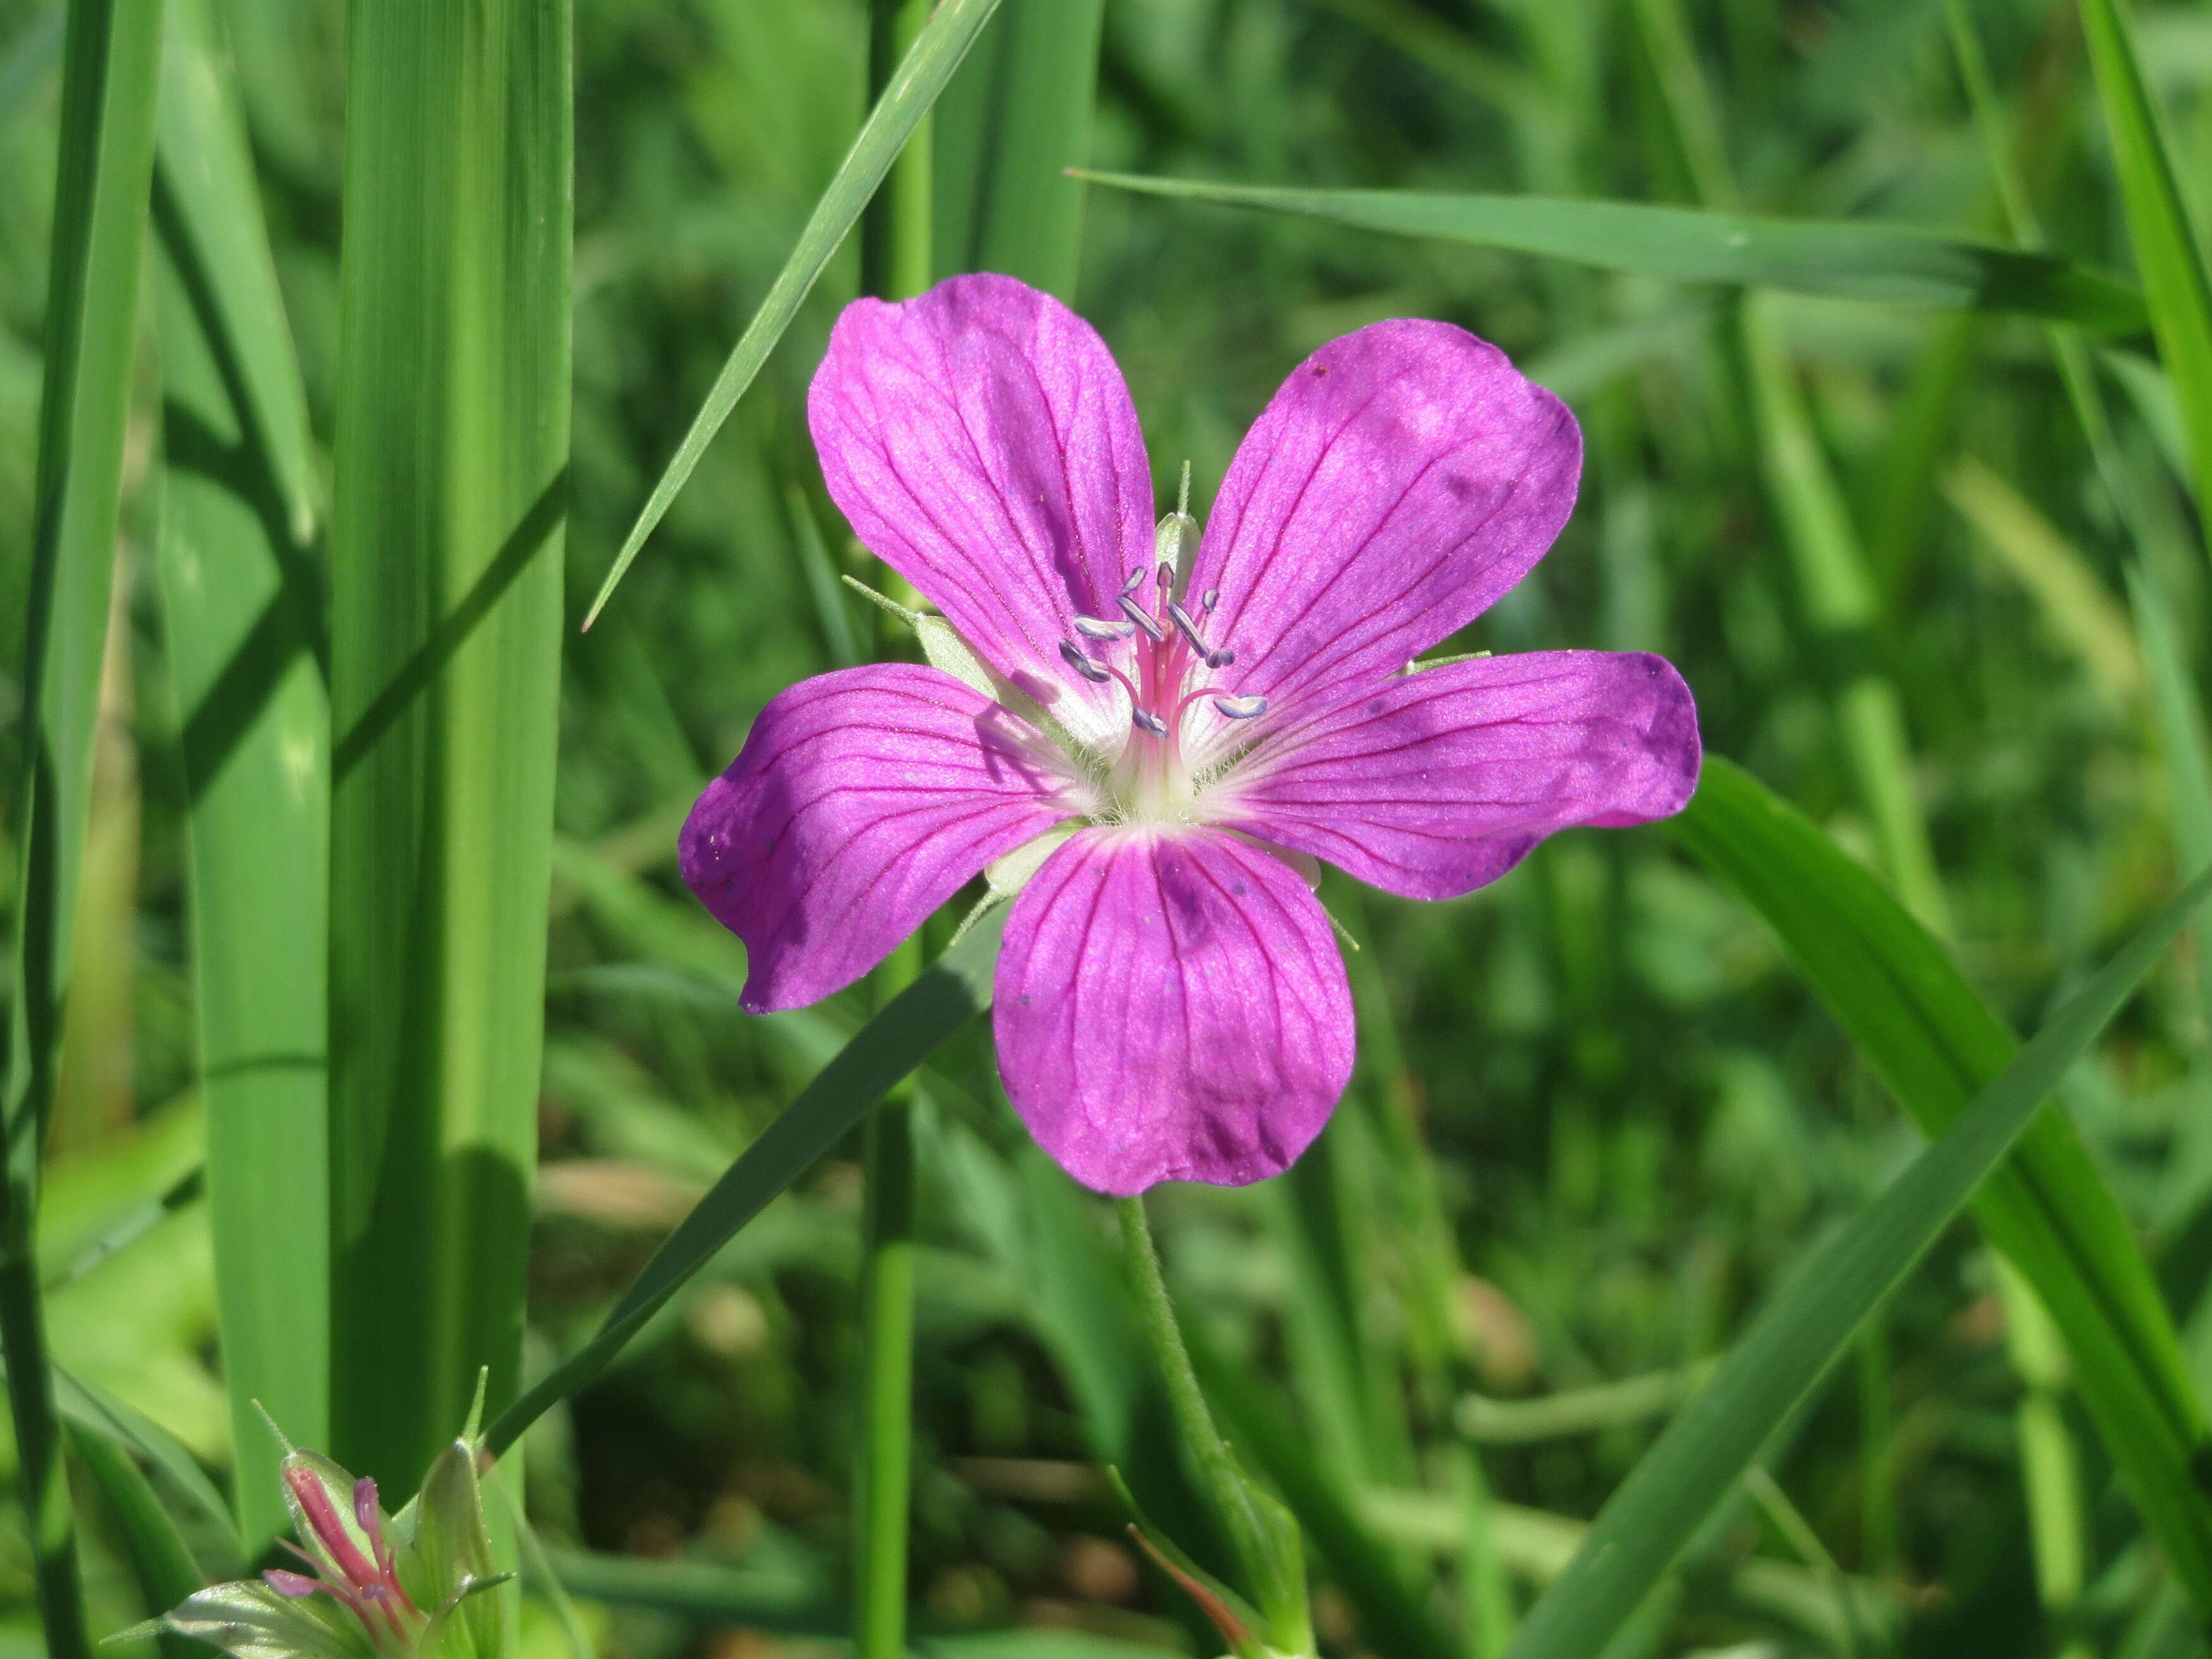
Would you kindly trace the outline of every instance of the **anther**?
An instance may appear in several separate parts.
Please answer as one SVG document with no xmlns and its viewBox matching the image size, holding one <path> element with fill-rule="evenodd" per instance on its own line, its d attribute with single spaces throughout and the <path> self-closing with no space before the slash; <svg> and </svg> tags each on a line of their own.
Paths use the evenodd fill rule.
<svg viewBox="0 0 2212 1659">
<path fill-rule="evenodd" d="M 1120 592 L 1124 595 L 1131 594 L 1145 580 L 1147 573 L 1145 568 L 1140 565 L 1130 572 Z"/>
<path fill-rule="evenodd" d="M 1140 629 L 1156 643 L 1164 641 L 1165 633 L 1154 618 L 1146 612 L 1126 590 L 1118 601 L 1119 607 L 1131 623 Z"/>
<path fill-rule="evenodd" d="M 1132 725 L 1157 738 L 1166 738 L 1170 732 L 1167 723 L 1156 714 L 1140 708 L 1132 711 Z"/>
<path fill-rule="evenodd" d="M 1077 616 L 1073 619 L 1075 629 L 1087 638 L 1101 641 L 1118 641 L 1128 639 L 1134 632 L 1133 625 L 1127 621 L 1110 621 L 1084 616 Z"/>
<path fill-rule="evenodd" d="M 1233 664 L 1237 659 L 1235 650 L 1224 647 L 1207 653 L 1203 659 L 1208 669 L 1218 669 Z"/>
<path fill-rule="evenodd" d="M 1208 589 L 1202 597 L 1202 609 L 1208 613 L 1217 605 L 1220 597 L 1219 589 Z"/>
<path fill-rule="evenodd" d="M 1170 618 L 1194 651 L 1203 659 L 1210 659 L 1212 653 L 1200 634 L 1195 621 L 1178 601 L 1170 600 L 1168 608 Z"/>
<path fill-rule="evenodd" d="M 1249 720 L 1262 714 L 1268 707 L 1268 700 L 1263 696 L 1222 696 L 1212 699 L 1213 705 L 1221 714 L 1231 720 Z"/>
<path fill-rule="evenodd" d="M 1064 640 L 1059 642 L 1059 649 L 1065 660 L 1085 679 L 1094 684 L 1107 684 L 1113 677 L 1109 671 L 1090 659 L 1073 641 Z"/>
</svg>

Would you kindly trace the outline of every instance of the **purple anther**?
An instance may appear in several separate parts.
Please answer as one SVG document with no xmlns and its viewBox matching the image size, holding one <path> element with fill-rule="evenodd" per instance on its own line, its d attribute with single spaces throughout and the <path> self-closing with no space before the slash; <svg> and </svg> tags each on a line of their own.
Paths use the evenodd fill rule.
<svg viewBox="0 0 2212 1659">
<path fill-rule="evenodd" d="M 1109 671 L 1090 659 L 1074 641 L 1064 640 L 1059 643 L 1059 649 L 1065 660 L 1085 679 L 1094 684 L 1106 684 L 1113 678 Z"/>
<path fill-rule="evenodd" d="M 1218 605 L 1220 596 L 1218 588 L 1207 590 L 1202 597 L 1202 609 L 1209 612 Z"/>
<path fill-rule="evenodd" d="M 1119 599 L 1118 604 L 1125 617 L 1136 627 L 1140 629 L 1156 643 L 1165 640 L 1165 632 L 1152 617 L 1144 611 L 1133 599 L 1126 592 Z"/>
<path fill-rule="evenodd" d="M 1212 653 L 1200 635 L 1195 621 L 1178 601 L 1170 600 L 1168 607 L 1170 618 L 1194 651 L 1202 659 L 1210 659 Z"/>
<path fill-rule="evenodd" d="M 1146 568 L 1140 565 L 1131 572 L 1120 591 L 1124 595 L 1131 593 L 1142 584 L 1147 574 Z"/>
<path fill-rule="evenodd" d="M 1228 696 L 1213 697 L 1212 702 L 1217 710 L 1226 718 L 1238 720 L 1253 719 L 1263 714 L 1268 707 L 1268 701 L 1264 696 Z"/>
<path fill-rule="evenodd" d="M 312 1595 L 323 1588 L 319 1581 L 299 1573 L 283 1569 L 269 1569 L 262 1575 L 264 1582 L 279 1595 L 290 1599 L 301 1599 Z"/>
<path fill-rule="evenodd" d="M 1207 653 L 1203 659 L 1208 669 L 1218 669 L 1232 664 L 1237 660 L 1235 650 L 1224 647 Z"/>
<path fill-rule="evenodd" d="M 1105 641 L 1118 641 L 1128 639 L 1134 631 L 1133 625 L 1127 621 L 1113 621 L 1078 615 L 1073 619 L 1073 625 L 1078 632 L 1092 640 Z"/>
<path fill-rule="evenodd" d="M 1169 733 L 1168 725 L 1159 715 L 1140 708 L 1132 711 L 1132 726 L 1158 738 L 1164 738 Z"/>
</svg>

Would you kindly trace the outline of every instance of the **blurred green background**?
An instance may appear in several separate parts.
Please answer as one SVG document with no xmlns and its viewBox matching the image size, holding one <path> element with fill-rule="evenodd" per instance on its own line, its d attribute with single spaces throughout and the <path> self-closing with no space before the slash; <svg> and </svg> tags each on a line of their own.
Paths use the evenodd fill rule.
<svg viewBox="0 0 2212 1659">
<path fill-rule="evenodd" d="M 1505 1571 L 1524 1601 L 1558 1526 L 1587 1521 L 1696 1370 L 1824 1230 L 1860 1206 L 1919 1137 L 1784 963 L 1771 935 L 1656 830 L 1568 833 L 1494 889 L 1423 907 L 1352 890 L 1326 894 L 1363 948 L 1363 1070 L 1321 1152 L 1290 1177 L 1247 1191 L 1168 1189 L 1154 1212 L 1187 1314 L 1344 1468 L 1386 1492 L 1431 1489 L 1390 1509 L 1389 1547 L 1410 1559 L 1457 1546 L 1429 1462 L 1459 1428 L 1480 1443 L 1492 1492 L 1513 1507 Z M 1188 459 L 1201 507 L 1244 428 L 1305 352 L 1384 316 L 1444 318 L 1499 343 L 1560 393 L 1588 445 L 1581 504 L 1550 558 L 1457 647 L 1660 650 L 1681 665 L 1713 753 L 1733 757 L 1874 862 L 1833 714 L 1832 649 L 1809 629 L 1744 390 L 1735 297 L 1440 242 L 1090 189 L 1076 305 L 1099 326 L 1127 375 L 1158 478 Z M 852 296 L 848 246 L 602 619 L 565 647 L 547 1048 L 532 1272 L 534 1364 L 587 1332 L 674 1220 L 855 1024 L 859 1006 L 747 1020 L 734 1005 L 743 953 L 681 890 L 674 830 L 702 782 L 734 754 L 760 705 L 874 624 L 832 579 L 868 563 L 821 492 L 800 401 L 836 307 Z M 2067 406 L 2039 325 L 1848 302 L 1778 298 L 1771 313 L 1874 578 L 1875 618 L 1857 645 L 1901 690 L 1911 780 L 1969 976 L 2023 1030 L 2179 874 L 2142 662 L 2129 615 L 2120 528 Z M 2134 1653 L 2154 1572 L 2086 1423 L 2070 1437 L 2083 1462 L 2089 1582 L 2067 1621 L 2039 1609 L 1991 1259 L 1970 1226 L 1956 1227 L 1775 1451 L 1772 1492 L 1705 1540 L 1667 1617 L 1630 1634 L 1648 1652 Z M 578 0 L 573 514 L 568 595 L 577 622 L 640 505 L 834 170 L 863 110 L 866 19 L 857 0 Z M 801 1610 L 844 1580 L 857 1335 L 857 1152 L 782 1198 L 656 1322 L 651 1337 L 531 1437 L 530 1504 L 549 1545 L 706 1571 L 599 1583 L 585 1613 L 608 1651 L 717 1659 L 815 1652 Z M 1254 182 L 1691 200 L 1697 191 L 1630 8 L 1616 0 L 1107 0 L 1093 164 L 1123 171 Z M 124 571 L 45 1233 L 48 1264 L 82 1269 L 52 1299 L 64 1362 L 154 1417 L 219 1469 L 229 1456 L 204 1218 L 188 1191 L 147 1235 L 103 1257 L 97 1243 L 198 1159 L 182 785 L 152 567 L 158 365 L 127 457 Z M 926 1628 L 1014 1621 L 1193 1650 L 1178 1599 L 1141 1565 L 1010 1253 L 1024 1138 L 970 1030 L 920 1083 L 924 1249 L 916 1414 L 916 1616 Z M 1700 0 L 1688 10 L 1745 204 L 1784 216 L 1894 219 L 2002 234 L 1940 8 L 1928 0 Z M 2206 1097 L 2206 988 L 2176 953 L 2064 1099 L 2157 1261 L 2203 1375 L 2212 1373 L 2212 1100 Z M 343 9 L 331 0 L 228 0 L 278 265 L 320 437 L 331 433 L 337 356 Z M 22 611 L 56 118 L 52 9 L 0 0 L 0 615 Z M 2116 272 L 2130 266 L 2073 7 L 2002 0 L 1975 8 L 1996 82 L 2020 116 L 2016 160 L 2054 246 Z M 2205 564 L 2172 461 L 2172 403 L 2118 355 L 2105 368 L 2128 470 L 2148 508 L 2143 571 L 2194 664 L 2204 658 Z M 2212 11 L 2146 8 L 2137 18 L 2187 188 L 2212 180 Z M 1478 1394 L 1450 1417 L 1362 1408 L 1443 1340 Z M 0 1509 L 5 1639 L 36 1650 L 25 1551 L 13 1507 Z M 1392 1126 L 1417 1122 L 1457 1261 L 1423 1234 Z M 1777 1613 L 1775 1601 L 1866 1580 L 1884 1612 L 1859 1627 Z M 1452 1330 L 1425 1333 L 1409 1312 L 1422 1273 L 1451 1273 Z M 1382 1651 L 1326 1588 L 1323 1636 L 1342 1652 Z M 0 629 L 0 717 L 20 707 L 16 630 Z M 130 1612 L 128 1586 L 94 1536 L 95 1595 Z M 1790 1563 L 1765 1601 L 1741 1564 Z M 1573 1410 L 1516 1417 L 1512 1403 L 1570 1395 Z"/>
</svg>

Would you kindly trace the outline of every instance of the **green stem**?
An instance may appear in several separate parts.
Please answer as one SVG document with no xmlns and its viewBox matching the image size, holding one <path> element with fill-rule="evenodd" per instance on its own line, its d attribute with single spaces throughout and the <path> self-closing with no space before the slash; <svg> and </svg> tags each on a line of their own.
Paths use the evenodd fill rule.
<svg viewBox="0 0 2212 1659">
<path fill-rule="evenodd" d="M 1285 1540 L 1261 1510 L 1261 1498 L 1218 1431 L 1190 1359 L 1163 1276 L 1142 1200 L 1134 1196 L 1116 1199 L 1115 1205 L 1130 1279 L 1138 1300 L 1139 1315 L 1158 1364 L 1188 1474 L 1211 1508 L 1244 1574 L 1246 1589 L 1275 1627 L 1267 1633 L 1277 1645 L 1301 1654 L 1311 1650 L 1312 1637 L 1305 1626 L 1304 1589 L 1285 1559 Z"/>
<path fill-rule="evenodd" d="M 914 1308 L 913 1152 L 910 1101 L 902 1095 L 885 1100 L 869 1118 L 866 1131 L 866 1198 L 863 1224 L 865 1256 L 860 1297 L 864 1336 L 862 1454 L 858 1478 L 857 1651 L 861 1659 L 898 1659 L 904 1650 L 907 1589 L 907 1530 L 910 1494 Z"/>
<path fill-rule="evenodd" d="M 912 1474 L 915 1193 L 910 1084 L 901 1084 L 871 1115 L 865 1131 L 866 1199 L 860 1292 L 863 1350 L 860 1455 L 856 1474 L 855 1634 L 858 1659 L 899 1659 L 904 1653 L 908 1592 L 908 1535 Z M 929 119 L 922 118 L 863 215 L 860 246 L 863 289 L 879 298 L 899 301 L 923 292 L 931 281 L 932 166 Z M 930 15 L 928 0 L 872 0 L 869 67 L 871 99 L 879 98 Z M 873 983 L 879 1009 L 911 982 L 920 970 L 919 941 L 908 940 L 876 972 Z"/>
</svg>

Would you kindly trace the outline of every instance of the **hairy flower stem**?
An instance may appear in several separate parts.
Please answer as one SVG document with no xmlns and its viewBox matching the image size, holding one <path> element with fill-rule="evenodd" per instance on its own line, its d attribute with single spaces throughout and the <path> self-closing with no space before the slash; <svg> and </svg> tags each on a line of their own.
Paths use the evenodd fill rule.
<svg viewBox="0 0 2212 1659">
<path fill-rule="evenodd" d="M 1274 1650 L 1304 1653 L 1313 1644 L 1305 1614 L 1302 1565 L 1286 1558 L 1285 1541 L 1260 1508 L 1265 1501 L 1219 1434 L 1195 1373 L 1167 1291 L 1141 1197 L 1115 1200 L 1126 1261 L 1143 1323 L 1158 1361 L 1188 1472 L 1214 1513 L 1244 1575 L 1244 1589 L 1275 1624 L 1291 1626 L 1268 1632 Z"/>
</svg>

